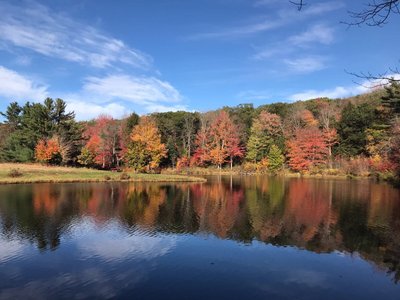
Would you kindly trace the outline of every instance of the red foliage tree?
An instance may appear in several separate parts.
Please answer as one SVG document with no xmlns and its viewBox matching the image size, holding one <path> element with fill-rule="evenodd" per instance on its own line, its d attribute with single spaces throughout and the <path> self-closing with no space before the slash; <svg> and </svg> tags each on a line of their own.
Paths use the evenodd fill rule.
<svg viewBox="0 0 400 300">
<path fill-rule="evenodd" d="M 230 118 L 228 112 L 222 111 L 214 118 L 209 127 L 203 128 L 199 132 L 196 139 L 196 143 L 198 147 L 192 158 L 192 163 L 199 165 L 203 165 L 208 162 L 216 165 L 220 168 L 229 159 L 232 168 L 234 157 L 241 157 L 244 155 L 244 151 L 240 144 L 239 130 Z"/>
<path fill-rule="evenodd" d="M 118 122 L 111 117 L 103 115 L 97 118 L 94 122 L 95 123 L 88 125 L 84 133 L 84 136 L 87 140 L 85 147 L 92 154 L 94 158 L 94 162 L 98 165 L 102 166 L 102 168 L 109 167 L 116 164 L 118 165 L 121 159 L 120 146 L 120 139 L 121 131 Z"/>
<path fill-rule="evenodd" d="M 327 155 L 327 145 L 325 141 L 324 137 L 322 133 L 318 128 L 314 127 L 304 127 L 306 128 L 297 129 L 295 133 L 294 137 L 287 142 L 288 149 L 289 165 L 293 170 L 298 171 L 306 171 L 312 168 L 322 164 L 326 163 Z"/>
</svg>

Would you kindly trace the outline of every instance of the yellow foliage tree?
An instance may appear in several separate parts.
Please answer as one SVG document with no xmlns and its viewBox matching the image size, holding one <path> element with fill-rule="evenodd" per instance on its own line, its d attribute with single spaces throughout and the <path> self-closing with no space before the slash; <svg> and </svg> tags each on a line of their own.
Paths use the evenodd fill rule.
<svg viewBox="0 0 400 300">
<path fill-rule="evenodd" d="M 148 116 L 145 116 L 140 119 L 139 124 L 134 127 L 130 136 L 131 143 L 128 147 L 126 157 L 128 164 L 138 171 L 151 170 L 157 169 L 163 157 L 166 157 L 167 153 L 166 147 L 161 141 L 161 136 L 156 125 L 156 124 L 152 118 Z"/>
</svg>

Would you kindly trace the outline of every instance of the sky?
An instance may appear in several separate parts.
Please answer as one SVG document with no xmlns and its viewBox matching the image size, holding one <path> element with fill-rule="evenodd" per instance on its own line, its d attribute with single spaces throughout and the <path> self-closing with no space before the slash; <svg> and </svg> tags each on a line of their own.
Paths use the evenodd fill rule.
<svg viewBox="0 0 400 300">
<path fill-rule="evenodd" d="M 398 64 L 400 44 L 398 33 L 400 18 L 392 16 L 384 27 L 349 27 L 342 23 L 351 20 L 347 11 L 360 11 L 368 0 L 308 0 L 301 11 L 287 0 L 125 0 L 111 1 L 91 0 L 73 1 L 59 0 L 43 1 L 0 0 L 0 111 L 4 111 L 10 102 L 41 102 L 47 97 L 65 99 L 69 110 L 75 111 L 78 120 L 87 120 L 104 113 L 119 118 L 134 112 L 142 114 L 172 110 L 204 111 L 251 102 L 256 106 L 281 101 L 287 102 L 322 97 L 339 98 L 366 92 L 367 88 L 356 81 L 348 72 L 367 72 L 378 73 Z"/>
</svg>

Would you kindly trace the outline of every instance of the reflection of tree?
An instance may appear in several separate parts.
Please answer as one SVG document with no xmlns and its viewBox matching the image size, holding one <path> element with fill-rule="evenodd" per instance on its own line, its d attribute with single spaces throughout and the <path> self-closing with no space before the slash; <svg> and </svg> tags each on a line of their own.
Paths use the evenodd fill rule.
<svg viewBox="0 0 400 300">
<path fill-rule="evenodd" d="M 9 236 L 18 235 L 34 243 L 41 249 L 56 249 L 59 245 L 61 236 L 74 226 L 79 226 L 83 217 L 89 217 L 101 226 L 107 226 L 109 220 L 116 220 L 128 231 L 134 230 L 138 227 L 147 231 L 159 231 L 169 233 L 190 233 L 203 232 L 213 234 L 219 238 L 250 242 L 255 239 L 276 245 L 289 245 L 303 248 L 316 252 L 329 252 L 334 250 L 359 253 L 363 258 L 373 262 L 379 267 L 394 273 L 396 281 L 400 276 L 400 196 L 399 191 L 387 185 L 363 181 L 358 182 L 271 178 L 261 177 L 220 177 L 210 179 L 208 183 L 200 184 L 181 183 L 177 184 L 114 183 L 100 184 L 56 184 L 22 185 L 16 189 L 12 186 L 1 186 L 0 216 L 2 235 Z"/>
<path fill-rule="evenodd" d="M 244 197 L 243 190 L 240 186 L 226 184 L 222 180 L 210 185 L 195 185 L 191 186 L 194 195 L 199 195 L 194 203 L 194 209 L 199 219 L 199 229 L 202 231 L 211 232 L 222 238 L 226 238 L 236 234 L 232 230 L 236 222 L 240 222 L 241 217 L 240 204 Z M 241 233 L 235 232 L 239 235 Z"/>
</svg>

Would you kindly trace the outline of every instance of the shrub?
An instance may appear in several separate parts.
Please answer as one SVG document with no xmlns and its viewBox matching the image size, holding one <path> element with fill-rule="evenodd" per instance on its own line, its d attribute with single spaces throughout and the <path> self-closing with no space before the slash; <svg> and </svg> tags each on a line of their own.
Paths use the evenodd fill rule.
<svg viewBox="0 0 400 300">
<path fill-rule="evenodd" d="M 130 175 L 126 173 L 122 173 L 120 177 L 121 180 L 129 180 L 130 179 Z"/>
<path fill-rule="evenodd" d="M 14 178 L 23 176 L 23 173 L 18 169 L 11 169 L 9 173 L 8 172 L 8 176 Z"/>
</svg>

